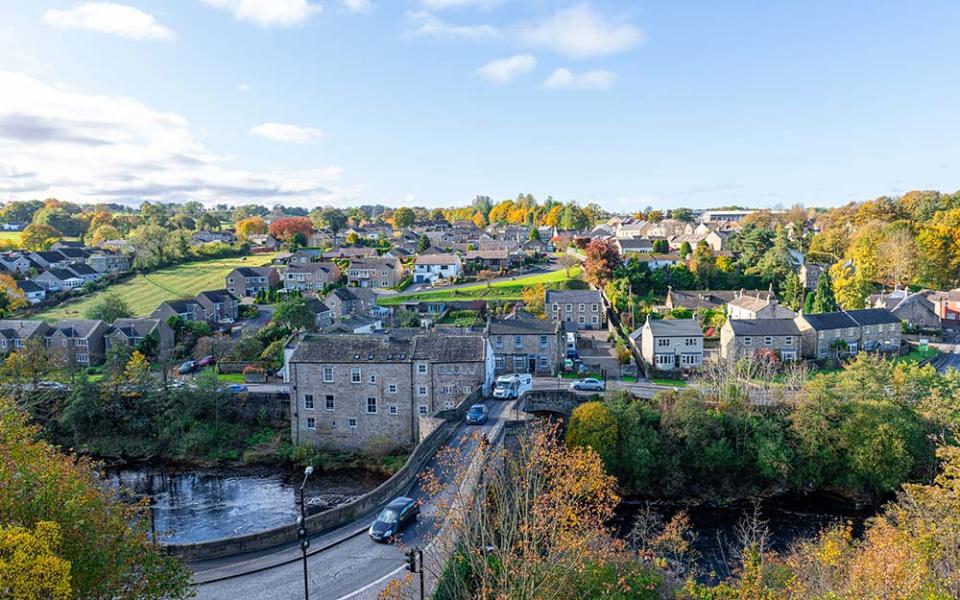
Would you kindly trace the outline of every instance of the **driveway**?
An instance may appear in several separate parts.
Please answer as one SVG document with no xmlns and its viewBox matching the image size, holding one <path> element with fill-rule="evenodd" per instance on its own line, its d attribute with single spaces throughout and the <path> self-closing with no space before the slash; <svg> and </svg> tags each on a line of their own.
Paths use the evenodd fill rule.
<svg viewBox="0 0 960 600">
<path fill-rule="evenodd" d="M 619 377 L 621 372 L 620 362 L 616 355 L 613 344 L 607 341 L 609 333 L 605 328 L 598 330 L 580 330 L 577 348 L 583 363 L 593 371 L 598 371 L 605 369 L 608 377 Z"/>
</svg>

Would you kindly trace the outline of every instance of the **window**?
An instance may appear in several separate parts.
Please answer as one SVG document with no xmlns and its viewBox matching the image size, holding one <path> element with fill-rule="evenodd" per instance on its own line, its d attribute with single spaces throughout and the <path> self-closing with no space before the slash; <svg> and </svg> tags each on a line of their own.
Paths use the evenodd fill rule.
<svg viewBox="0 0 960 600">
<path fill-rule="evenodd" d="M 368 397 L 366 401 L 366 410 L 367 414 L 377 414 L 377 399 L 374 397 Z"/>
<path fill-rule="evenodd" d="M 502 335 L 498 335 L 495 339 L 495 344 L 497 348 L 502 348 L 503 346 L 503 337 Z"/>
<path fill-rule="evenodd" d="M 389 385 L 388 386 L 388 393 L 396 393 L 397 391 L 397 385 L 395 384 L 391 384 Z"/>
<path fill-rule="evenodd" d="M 545 348 L 548 344 L 548 339 L 546 335 L 541 335 L 540 338 L 540 346 Z"/>
<path fill-rule="evenodd" d="M 685 341 L 685 345 L 688 346 L 695 346 L 696 344 L 696 338 L 686 338 Z"/>
<path fill-rule="evenodd" d="M 582 303 L 581 302 L 578 306 L 578 310 L 579 312 L 583 312 L 585 309 L 585 305 Z"/>
<path fill-rule="evenodd" d="M 794 337 L 792 336 L 786 336 L 784 340 L 785 345 L 793 345 Z"/>
<path fill-rule="evenodd" d="M 582 315 L 581 314 L 578 318 L 579 325 L 580 324 L 584 324 L 585 322 L 585 317 Z"/>
<path fill-rule="evenodd" d="M 397 415 L 398 413 L 398 407 L 395 405 L 389 405 L 388 410 L 390 415 Z"/>
<path fill-rule="evenodd" d="M 870 328 L 869 326 L 865 326 L 863 331 L 865 334 L 869 334 L 870 332 Z M 882 331 L 882 330 L 883 329 L 879 330 Z"/>
<path fill-rule="evenodd" d="M 450 387 L 445 385 L 441 387 L 441 393 L 445 395 L 449 395 L 451 393 L 450 391 Z"/>
<path fill-rule="evenodd" d="M 539 359 L 539 364 L 540 368 L 545 369 L 549 367 L 549 361 L 547 356 L 540 356 Z"/>
<path fill-rule="evenodd" d="M 473 388 L 469 385 L 463 385 L 462 388 L 462 392 L 465 394 L 470 394 Z"/>
<path fill-rule="evenodd" d="M 420 416 L 426 416 L 428 413 L 427 406 L 422 404 L 418 406 L 418 411 Z"/>
<path fill-rule="evenodd" d="M 523 372 L 526 368 L 526 362 L 527 364 L 526 356 L 514 356 L 514 370 Z"/>
<path fill-rule="evenodd" d="M 357 426 L 357 419 L 353 418 L 349 419 L 348 420 L 348 427 L 352 428 L 356 428 Z"/>
<path fill-rule="evenodd" d="M 594 312 L 598 312 L 599 308 L 597 303 L 593 303 L 595 304 L 592 304 L 592 311 Z"/>
<path fill-rule="evenodd" d="M 566 312 L 571 312 L 572 310 L 572 304 L 568 303 L 567 302 L 565 309 L 566 307 Z"/>
<path fill-rule="evenodd" d="M 670 345 L 670 340 L 667 338 L 658 338 L 657 341 L 657 346 L 662 347 L 666 347 Z"/>
<path fill-rule="evenodd" d="M 88 339 L 84 339 L 80 338 L 82 339 L 76 339 L 75 342 L 75 346 L 80 347 L 87 347 L 88 343 Z"/>
<path fill-rule="evenodd" d="M 377 379 L 376 375 L 374 374 L 370 374 L 369 377 L 369 383 L 374 384 L 376 383 Z"/>
<path fill-rule="evenodd" d="M 515 349 L 518 349 L 522 348 L 522 336 L 518 335 L 514 335 L 514 345 Z"/>
<path fill-rule="evenodd" d="M 553 306 L 553 311 L 555 312 L 559 312 L 560 308 L 559 303 L 554 303 Z"/>
<path fill-rule="evenodd" d="M 17 337 L 14 341 L 14 344 L 16 348 L 21 348 L 23 347 L 23 343 L 22 339 L 18 338 Z"/>
<path fill-rule="evenodd" d="M 359 384 L 362 380 L 361 373 L 361 368 L 351 368 L 351 382 L 355 384 Z"/>
<path fill-rule="evenodd" d="M 325 395 L 325 410 L 329 411 L 333 411 L 335 407 L 334 395 Z"/>
<path fill-rule="evenodd" d="M 422 396 L 426 396 L 427 394 L 427 390 L 426 386 L 418 386 L 418 395 Z"/>
<path fill-rule="evenodd" d="M 592 322 L 593 324 L 597 324 L 598 322 L 598 316 L 594 315 L 592 317 Z"/>
<path fill-rule="evenodd" d="M 427 365 L 425 364 L 418 364 L 418 373 L 423 374 L 427 373 Z"/>
<path fill-rule="evenodd" d="M 752 338 L 748 336 L 743 338 L 743 345 L 746 346 L 751 346 L 752 344 Z"/>
<path fill-rule="evenodd" d="M 504 369 L 504 358 L 505 357 L 497 355 L 499 356 L 495 356 L 495 367 L 498 371 Z"/>
<path fill-rule="evenodd" d="M 76 355 L 76 360 L 79 362 L 88 362 L 89 360 L 88 354 L 82 353 L 80 353 Z"/>
<path fill-rule="evenodd" d="M 331 367 L 327 366 L 323 368 L 323 381 L 328 383 L 333 381 L 333 368 Z"/>
<path fill-rule="evenodd" d="M 314 410 L 314 400 L 313 395 L 307 393 L 304 397 L 304 408 L 308 410 Z"/>
<path fill-rule="evenodd" d="M 310 417 L 306 418 L 306 428 L 309 430 L 315 430 L 316 428 L 316 421 L 314 417 Z"/>
<path fill-rule="evenodd" d="M 771 346 L 772 344 L 772 337 L 770 336 L 765 336 L 764 339 L 764 345 L 767 346 Z"/>
</svg>

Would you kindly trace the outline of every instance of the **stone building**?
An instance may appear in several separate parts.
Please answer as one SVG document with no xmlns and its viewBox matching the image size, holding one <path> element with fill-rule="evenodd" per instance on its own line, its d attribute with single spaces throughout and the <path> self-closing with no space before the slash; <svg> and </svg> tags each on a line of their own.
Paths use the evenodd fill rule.
<svg viewBox="0 0 960 600">
<path fill-rule="evenodd" d="M 485 331 L 493 350 L 496 375 L 508 373 L 529 373 L 551 376 L 558 372 L 562 358 L 561 352 L 564 347 L 561 338 L 561 323 L 554 321 L 516 318 L 517 319 L 489 319 Z"/>
<path fill-rule="evenodd" d="M 395 286 L 403 278 L 403 267 L 400 260 L 392 258 L 376 258 L 378 259 L 352 260 L 347 270 L 348 285 L 366 288 L 387 288 Z"/>
<path fill-rule="evenodd" d="M 885 308 L 877 308 L 804 315 L 802 312 L 794 319 L 803 336 L 802 345 L 804 357 L 815 359 L 853 355 L 862 350 L 890 353 L 899 351 L 902 335 L 901 319 Z"/>
<path fill-rule="evenodd" d="M 694 369 L 703 365 L 703 334 L 700 326 L 696 319 L 652 319 L 648 316 L 638 336 L 630 335 L 636 345 L 639 336 L 640 352 L 644 361 L 657 371 L 677 371 Z"/>
<path fill-rule="evenodd" d="M 727 318 L 736 320 L 757 319 L 793 319 L 797 314 L 779 304 L 776 297 L 771 290 L 759 295 L 749 295 L 741 290 L 741 294 L 727 303 Z"/>
<path fill-rule="evenodd" d="M 268 291 L 280 284 L 280 275 L 277 268 L 268 266 L 262 267 L 239 267 L 231 271 L 226 277 L 226 290 L 238 297 L 248 297 L 255 296 L 261 291 Z"/>
<path fill-rule="evenodd" d="M 341 279 L 341 270 L 334 262 L 320 262 L 316 263 L 306 262 L 291 262 L 283 274 L 283 282 L 286 289 L 294 289 L 311 291 L 316 290 L 322 290 L 325 285 L 335 283 Z"/>
<path fill-rule="evenodd" d="M 419 417 L 455 407 L 479 388 L 488 391 L 493 377 L 493 355 L 486 339 L 478 335 L 450 336 L 422 335 L 399 337 L 380 335 L 304 335 L 288 355 L 285 370 L 291 386 L 292 432 L 294 443 L 308 443 L 339 451 L 359 451 L 373 444 L 390 448 L 410 447 L 418 441 Z"/>
<path fill-rule="evenodd" d="M 724 359 L 734 359 L 760 351 L 774 351 L 783 362 L 798 360 L 801 356 L 801 332 L 792 318 L 761 318 L 759 319 L 728 319 L 721 329 L 720 348 L 720 356 Z"/>
<path fill-rule="evenodd" d="M 47 334 L 46 342 L 50 355 L 68 367 L 85 367 L 99 364 L 103 361 L 105 353 L 105 335 L 110 327 L 101 320 L 73 319 L 54 322 Z"/>
<path fill-rule="evenodd" d="M 545 295 L 545 305 L 544 309 L 547 319 L 559 322 L 568 323 L 567 329 L 602 329 L 606 323 L 606 313 L 605 306 L 600 290 L 546 290 Z"/>
</svg>

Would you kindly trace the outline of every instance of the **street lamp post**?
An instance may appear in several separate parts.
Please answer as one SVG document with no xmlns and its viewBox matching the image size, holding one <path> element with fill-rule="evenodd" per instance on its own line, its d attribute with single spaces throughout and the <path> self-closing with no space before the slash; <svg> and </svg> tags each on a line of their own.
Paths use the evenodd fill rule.
<svg viewBox="0 0 960 600">
<path fill-rule="evenodd" d="M 307 536 L 306 521 L 305 495 L 304 490 L 307 479 L 313 473 L 313 466 L 308 466 L 305 468 L 303 481 L 299 487 L 300 501 L 300 516 L 298 520 L 298 536 L 300 540 L 300 545 L 302 553 L 303 565 L 304 587 L 304 596 L 305 600 L 309 600 L 308 574 L 307 565 L 307 552 L 310 544 Z"/>
</svg>

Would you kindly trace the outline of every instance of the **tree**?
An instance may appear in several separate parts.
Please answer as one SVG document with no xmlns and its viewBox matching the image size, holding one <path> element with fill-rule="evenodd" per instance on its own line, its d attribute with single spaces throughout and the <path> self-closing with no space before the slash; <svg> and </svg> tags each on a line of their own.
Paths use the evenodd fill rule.
<svg viewBox="0 0 960 600">
<path fill-rule="evenodd" d="M 478 211 L 474 214 L 472 219 L 475 225 L 479 229 L 483 229 L 487 226 L 487 222 L 486 218 L 483 213 Z"/>
<path fill-rule="evenodd" d="M 413 210 L 407 207 L 401 207 L 394 211 L 393 218 L 393 224 L 395 229 L 400 230 L 408 228 L 414 223 L 416 216 Z"/>
<path fill-rule="evenodd" d="M 585 229 L 589 224 L 589 220 L 580 207 L 573 203 L 569 203 L 564 207 L 560 222 L 560 229 L 571 231 L 569 230 L 577 231 Z"/>
<path fill-rule="evenodd" d="M 718 271 L 714 254 L 712 249 L 705 241 L 701 240 L 697 245 L 692 256 L 690 269 L 701 283 L 703 287 L 710 287 L 716 279 Z"/>
<path fill-rule="evenodd" d="M 30 251 L 41 251 L 48 250 L 53 243 L 62 237 L 62 233 L 50 225 L 33 223 L 27 226 L 21 234 L 21 244 L 24 249 Z"/>
<path fill-rule="evenodd" d="M 587 402 L 574 409 L 567 429 L 566 442 L 569 446 L 591 447 L 606 463 L 614 457 L 617 449 L 618 425 L 609 409 L 602 402 Z"/>
<path fill-rule="evenodd" d="M 309 218 L 305 217 L 288 217 L 274 220 L 269 227 L 270 234 L 275 238 L 282 241 L 290 241 L 296 233 L 302 233 L 305 237 L 309 237 L 313 233 L 314 229 L 313 224 Z"/>
<path fill-rule="evenodd" d="M 690 242 L 685 240 L 681 244 L 678 250 L 678 254 L 681 259 L 686 259 L 688 255 L 692 254 L 692 248 Z"/>
<path fill-rule="evenodd" d="M 557 204 L 548 210 L 545 214 L 542 221 L 543 225 L 553 227 L 559 227 L 560 225 L 562 216 L 564 212 L 564 208 L 562 204 Z"/>
<path fill-rule="evenodd" d="M 848 310 L 863 308 L 867 297 L 871 293 L 873 285 L 865 273 L 858 268 L 846 261 L 841 261 L 833 265 L 829 270 L 832 287 L 837 304 Z"/>
<path fill-rule="evenodd" d="M 33 529 L 16 526 L 5 527 L 0 524 L 0 591 L 4 591 L 4 597 L 20 600 L 69 600 L 72 595 L 70 580 L 71 564 L 57 555 L 61 550 L 62 540 L 59 524 L 48 521 L 38 521 Z"/>
<path fill-rule="evenodd" d="M 142 507 L 124 505 L 99 487 L 96 467 L 87 459 L 64 455 L 54 446 L 42 439 L 38 427 L 27 424 L 27 416 L 4 400 L 0 400 L 0 455 L 7 458 L 0 462 L 0 523 L 34 529 L 42 522 L 54 522 L 59 528 L 61 539 L 56 555 L 70 565 L 70 581 L 74 598 L 113 598 L 127 600 L 151 600 L 185 598 L 189 596 L 190 572 L 184 565 L 148 541 L 149 519 L 143 518 Z"/>
<path fill-rule="evenodd" d="M 0 273 L 0 315 L 5 315 L 12 311 L 29 306 L 25 294 L 19 287 L 13 277 L 4 273 Z"/>
<path fill-rule="evenodd" d="M 93 246 L 99 246 L 109 240 L 118 240 L 123 238 L 122 233 L 115 226 L 108 224 L 101 225 L 92 230 L 92 234 L 90 234 L 89 243 Z"/>
<path fill-rule="evenodd" d="M 306 299 L 301 297 L 288 299 L 280 302 L 274 312 L 273 317 L 274 321 L 293 330 L 311 330 L 315 329 L 315 316 L 308 306 Z"/>
<path fill-rule="evenodd" d="M 803 285 L 798 276 L 792 269 L 785 277 L 780 294 L 780 303 L 790 309 L 796 311 L 800 309 L 803 293 Z"/>
<path fill-rule="evenodd" d="M 258 235 L 267 233 L 269 228 L 266 222 L 260 217 L 255 216 L 240 220 L 236 225 L 236 235 L 241 238 L 248 238 L 253 235 Z"/>
<path fill-rule="evenodd" d="M 746 273 L 757 275 L 766 283 L 783 281 L 788 273 L 792 272 L 793 262 L 790 252 L 786 232 L 782 227 L 778 227 L 774 236 L 772 245 L 761 257 L 757 263 L 746 269 Z"/>
<path fill-rule="evenodd" d="M 538 228 L 534 226 L 531 226 L 528 236 L 528 239 L 532 241 L 541 241 L 541 235 Z"/>
<path fill-rule="evenodd" d="M 84 317 L 88 319 L 101 320 L 107 323 L 112 323 L 119 318 L 129 318 L 134 316 L 133 312 L 129 307 L 125 299 L 113 292 L 109 292 L 91 305 L 84 313 Z"/>
<path fill-rule="evenodd" d="M 429 238 L 425 235 L 421 235 L 418 239 L 416 248 L 416 252 L 419 254 L 424 252 L 431 247 L 431 243 Z"/>
<path fill-rule="evenodd" d="M 186 257 L 190 252 L 189 240 L 187 234 L 181 230 L 173 230 L 157 225 L 142 225 L 132 230 L 126 238 L 133 249 L 133 266 L 138 269 L 149 269 L 166 265 Z"/>
<path fill-rule="evenodd" d="M 522 289 L 521 296 L 524 303 L 524 308 L 528 311 L 544 319 L 546 287 L 543 283 L 532 286 L 527 286 Z"/>
<path fill-rule="evenodd" d="M 221 227 L 221 222 L 215 215 L 208 211 L 202 213 L 196 221 L 197 228 L 203 230 L 219 230 Z"/>
<path fill-rule="evenodd" d="M 663 254 L 669 253 L 669 242 L 665 239 L 658 239 L 653 241 L 652 246 L 652 253 Z"/>
<path fill-rule="evenodd" d="M 837 306 L 834 294 L 830 275 L 828 271 L 824 270 L 821 274 L 816 287 L 812 294 L 808 295 L 809 308 L 805 307 L 805 312 L 814 314 L 828 312 L 832 312 L 837 310 Z"/>
<path fill-rule="evenodd" d="M 565 274 L 569 279 L 571 273 L 571 269 L 580 265 L 580 260 L 576 257 L 565 252 L 556 261 L 564 268 Z"/>
<path fill-rule="evenodd" d="M 605 239 L 594 239 L 585 249 L 584 275 L 587 282 L 596 287 L 603 287 L 610 278 L 613 272 L 621 263 L 621 258 L 616 248 Z"/>
<path fill-rule="evenodd" d="M 196 229 L 196 221 L 187 213 L 182 212 L 176 214 L 170 219 L 170 223 L 182 230 L 192 231 Z"/>
<path fill-rule="evenodd" d="M 350 246 L 355 246 L 360 243 L 360 239 L 359 235 L 355 232 L 351 231 L 345 238 L 345 243 Z"/>
</svg>

